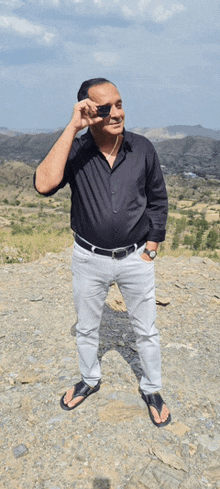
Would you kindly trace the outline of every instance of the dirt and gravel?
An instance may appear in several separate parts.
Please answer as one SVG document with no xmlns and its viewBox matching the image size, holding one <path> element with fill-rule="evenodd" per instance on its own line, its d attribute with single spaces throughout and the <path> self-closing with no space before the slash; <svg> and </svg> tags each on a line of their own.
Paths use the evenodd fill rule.
<svg viewBox="0 0 220 489">
<path fill-rule="evenodd" d="M 172 422 L 168 427 L 159 429 L 151 423 L 146 406 L 138 393 L 138 380 L 141 372 L 133 332 L 129 323 L 123 300 L 116 286 L 111 286 L 103 316 L 100 334 L 100 356 L 102 364 L 102 382 L 100 391 L 89 398 L 76 409 L 70 412 L 62 411 L 59 404 L 60 396 L 80 378 L 75 337 L 76 315 L 72 298 L 72 281 L 70 267 L 72 249 L 70 248 L 59 254 L 48 254 L 37 262 L 1 265 L 0 306 L 2 351 L 1 356 L 1 429 L 0 448 L 2 463 L 1 487 L 13 489 L 179 489 L 220 488 L 220 439 L 219 344 L 220 264 L 207 258 L 165 257 L 156 259 L 157 326 L 161 336 L 163 383 L 163 396 L 172 412 Z"/>
</svg>

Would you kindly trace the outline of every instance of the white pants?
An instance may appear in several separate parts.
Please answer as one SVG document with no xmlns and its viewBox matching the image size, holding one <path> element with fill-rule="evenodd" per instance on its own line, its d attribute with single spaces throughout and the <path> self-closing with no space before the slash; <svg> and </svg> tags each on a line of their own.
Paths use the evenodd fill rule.
<svg viewBox="0 0 220 489">
<path fill-rule="evenodd" d="M 153 393 L 161 389 L 161 362 L 160 355 L 159 334 L 155 326 L 156 310 L 154 276 L 154 263 L 143 260 L 140 256 L 143 252 L 144 246 L 133 252 L 129 256 L 119 260 L 96 254 L 83 248 L 75 242 L 73 252 L 72 266 L 73 280 L 73 293 L 75 305 L 78 316 L 78 321 L 76 327 L 77 344 L 79 355 L 79 365 L 83 380 L 91 386 L 95 386 L 101 377 L 100 366 L 97 355 L 99 344 L 99 329 L 105 300 L 110 284 L 116 281 L 125 300 L 128 312 L 136 337 L 136 343 L 143 372 L 140 384 L 142 391 L 146 394 Z"/>
</svg>

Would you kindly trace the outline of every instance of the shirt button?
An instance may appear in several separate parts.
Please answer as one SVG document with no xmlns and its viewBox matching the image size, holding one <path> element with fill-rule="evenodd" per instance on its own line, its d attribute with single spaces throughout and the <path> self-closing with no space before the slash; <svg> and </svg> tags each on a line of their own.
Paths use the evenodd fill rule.
<svg viewBox="0 0 220 489">
<path fill-rule="evenodd" d="M 117 212 L 117 210 L 115 210 L 112 212 L 116 214 Z"/>
</svg>

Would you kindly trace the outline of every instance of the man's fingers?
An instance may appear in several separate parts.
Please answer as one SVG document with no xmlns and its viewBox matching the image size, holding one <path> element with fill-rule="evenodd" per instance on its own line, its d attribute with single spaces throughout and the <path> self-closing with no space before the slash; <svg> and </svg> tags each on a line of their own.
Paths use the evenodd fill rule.
<svg viewBox="0 0 220 489">
<path fill-rule="evenodd" d="M 86 115 L 91 117 L 95 117 L 97 114 L 97 105 L 89 99 L 85 99 L 77 104 L 76 105 L 75 107 L 79 109 L 80 111 Z"/>
<path fill-rule="evenodd" d="M 79 107 L 81 114 L 81 118 L 85 117 L 90 125 L 95 124 L 103 120 L 100 116 L 97 116 L 97 105 L 89 99 L 85 99 L 81 104 Z"/>
<path fill-rule="evenodd" d="M 99 122 L 103 121 L 103 118 L 102 118 L 98 116 L 96 117 L 91 117 L 90 120 L 91 121 L 90 124 L 91 125 L 95 124 Z"/>
<path fill-rule="evenodd" d="M 96 103 L 87 98 L 87 99 L 81 101 L 77 103 L 74 107 L 74 109 L 72 119 L 75 123 L 78 129 L 79 130 L 85 128 L 86 126 L 90 126 L 102 121 L 103 119 L 99 116 L 97 116 L 97 107 L 98 107 Z"/>
</svg>

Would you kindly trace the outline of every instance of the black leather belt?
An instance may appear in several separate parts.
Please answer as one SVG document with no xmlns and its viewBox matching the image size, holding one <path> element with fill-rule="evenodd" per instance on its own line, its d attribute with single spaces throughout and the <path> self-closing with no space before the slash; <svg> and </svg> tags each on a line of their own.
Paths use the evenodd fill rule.
<svg viewBox="0 0 220 489">
<path fill-rule="evenodd" d="M 131 245 L 127 247 L 118 249 L 110 250 L 95 247 L 95 246 L 91 245 L 82 239 L 77 235 L 75 237 L 75 242 L 85 249 L 93 252 L 97 254 L 111 257 L 117 259 L 121 259 L 126 257 L 135 251 L 136 247 L 135 245 Z M 146 241 L 145 239 L 143 240 L 137 244 L 137 248 L 140 248 Z"/>
</svg>

